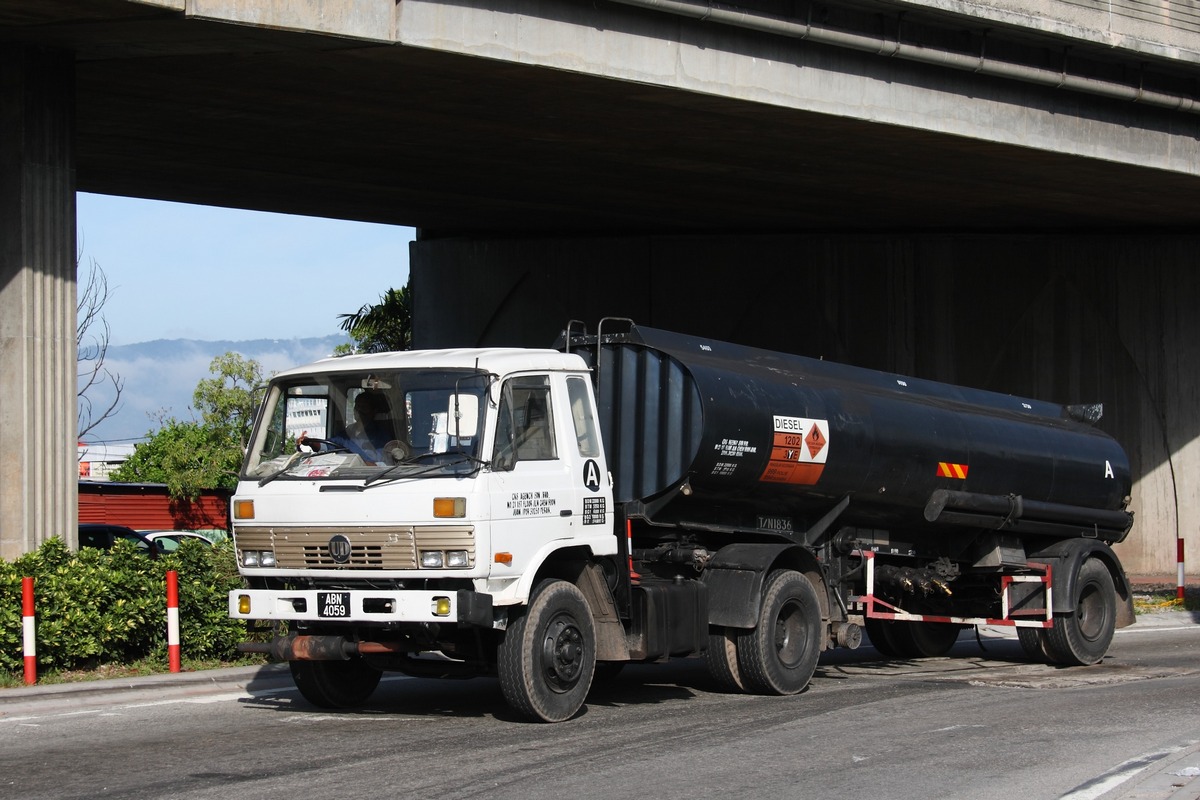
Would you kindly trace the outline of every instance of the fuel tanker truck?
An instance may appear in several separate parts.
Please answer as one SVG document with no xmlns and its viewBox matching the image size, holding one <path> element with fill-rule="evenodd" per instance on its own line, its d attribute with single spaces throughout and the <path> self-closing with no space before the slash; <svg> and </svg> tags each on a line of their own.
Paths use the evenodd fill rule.
<svg viewBox="0 0 1200 800">
<path fill-rule="evenodd" d="M 240 647 L 287 661 L 302 697 L 322 708 L 366 703 L 386 670 L 424 677 L 496 676 L 505 700 L 523 717 L 553 723 L 578 713 L 596 676 L 609 677 L 625 663 L 698 656 L 723 690 L 776 695 L 798 694 L 809 683 L 822 650 L 870 642 L 887 657 L 905 659 L 944 655 L 965 627 L 1013 626 L 1028 657 L 1060 665 L 1091 665 L 1104 658 L 1115 629 L 1134 622 L 1130 587 L 1112 547 L 1131 530 L 1129 461 L 1118 443 L 1094 427 L 1098 406 L 1063 406 L 605 320 L 594 336 L 572 322 L 555 349 L 454 349 L 357 355 L 327 359 L 274 376 L 266 393 L 232 504 L 233 539 L 246 588 L 229 594 L 229 613 L 260 634 Z"/>
</svg>

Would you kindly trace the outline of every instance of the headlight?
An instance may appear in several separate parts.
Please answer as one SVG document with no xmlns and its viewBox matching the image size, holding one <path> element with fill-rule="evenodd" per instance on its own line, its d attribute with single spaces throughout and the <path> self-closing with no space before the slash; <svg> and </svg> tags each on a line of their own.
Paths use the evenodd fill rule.
<svg viewBox="0 0 1200 800">
<path fill-rule="evenodd" d="M 424 568 L 443 568 L 444 560 L 442 551 L 421 551 L 421 566 Z"/>
<path fill-rule="evenodd" d="M 446 552 L 446 566 L 450 568 L 464 568 L 469 566 L 468 552 L 464 550 L 452 550 Z"/>
<path fill-rule="evenodd" d="M 275 555 L 273 551 L 244 550 L 242 553 L 242 567 L 276 567 Z"/>
</svg>

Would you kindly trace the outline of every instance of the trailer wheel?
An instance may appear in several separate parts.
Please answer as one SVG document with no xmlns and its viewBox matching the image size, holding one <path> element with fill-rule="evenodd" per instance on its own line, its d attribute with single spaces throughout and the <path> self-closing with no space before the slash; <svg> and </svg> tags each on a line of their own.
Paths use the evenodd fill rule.
<svg viewBox="0 0 1200 800">
<path fill-rule="evenodd" d="M 960 625 L 949 623 L 898 621 L 892 631 L 893 642 L 903 657 L 908 658 L 938 657 L 946 654 L 954 645 L 962 629 Z"/>
<path fill-rule="evenodd" d="M 727 692 L 745 692 L 746 688 L 740 673 L 737 659 L 736 638 L 733 630 L 723 626 L 711 626 L 705 656 L 705 664 L 710 677 L 717 683 L 720 690 Z"/>
<path fill-rule="evenodd" d="M 1030 660 L 1037 662 L 1046 662 L 1050 660 L 1046 652 L 1044 630 L 1039 628 L 1029 628 L 1021 627 L 1017 629 L 1018 639 L 1025 654 Z"/>
<path fill-rule="evenodd" d="M 784 695 L 798 693 L 806 687 L 814 672 L 821 645 L 821 611 L 815 588 L 805 576 L 793 570 L 782 570 L 769 575 L 764 588 L 761 608 L 756 629 L 739 631 L 736 646 L 739 670 L 746 689 L 755 693 Z"/>
<path fill-rule="evenodd" d="M 595 633 L 590 609 L 584 596 L 575 585 L 560 580 L 542 582 L 535 589 L 526 613 L 510 623 L 501 640 L 498 655 L 497 669 L 503 695 L 510 706 L 527 718 L 536 721 L 557 722 L 569 719 L 581 708 L 592 682 L 596 661 Z"/>
<path fill-rule="evenodd" d="M 1066 665 L 1088 665 L 1098 663 L 1108 651 L 1116 626 L 1116 594 L 1113 579 L 1105 564 L 1097 558 L 1090 558 L 1083 562 L 1076 577 L 1074 596 L 1075 612 L 1066 614 L 1055 614 L 1053 627 L 1045 629 L 1045 651 L 1051 662 Z"/>
<path fill-rule="evenodd" d="M 357 657 L 344 661 L 290 661 L 289 666 L 294 681 L 303 698 L 317 707 L 331 709 L 355 707 L 361 705 L 373 694 L 381 679 L 381 671 Z"/>
<path fill-rule="evenodd" d="M 893 634 L 894 623 L 874 618 L 866 618 L 865 623 L 866 631 L 871 643 L 880 654 L 890 658 L 901 657 L 901 653 L 896 644 Z"/>
</svg>

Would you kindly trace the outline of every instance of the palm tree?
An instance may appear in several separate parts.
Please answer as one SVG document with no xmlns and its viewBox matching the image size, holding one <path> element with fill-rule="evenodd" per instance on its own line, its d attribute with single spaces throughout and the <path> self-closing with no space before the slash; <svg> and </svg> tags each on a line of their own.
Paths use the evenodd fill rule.
<svg viewBox="0 0 1200 800">
<path fill-rule="evenodd" d="M 412 331 L 412 294 L 410 285 L 397 289 L 388 289 L 377 304 L 365 304 L 355 313 L 338 315 L 341 321 L 340 327 L 348 333 L 354 341 L 352 348 L 354 352 L 365 353 L 382 352 L 392 350 L 406 350 L 411 347 Z"/>
</svg>

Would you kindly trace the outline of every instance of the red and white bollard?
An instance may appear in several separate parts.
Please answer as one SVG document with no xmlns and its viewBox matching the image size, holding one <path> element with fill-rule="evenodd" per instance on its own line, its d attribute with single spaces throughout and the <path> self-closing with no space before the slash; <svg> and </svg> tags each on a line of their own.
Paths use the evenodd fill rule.
<svg viewBox="0 0 1200 800">
<path fill-rule="evenodd" d="M 37 679 L 34 592 L 34 578 L 25 576 L 22 580 L 22 606 L 24 669 L 24 683 L 28 685 L 36 684 Z"/>
<path fill-rule="evenodd" d="M 178 590 L 177 571 L 171 570 L 166 572 L 167 590 L 167 631 L 169 668 L 171 673 L 177 673 L 181 671 L 181 656 L 179 630 Z"/>
<path fill-rule="evenodd" d="M 1182 602 L 1185 598 L 1185 547 L 1183 538 L 1177 539 L 1177 599 Z"/>
</svg>

